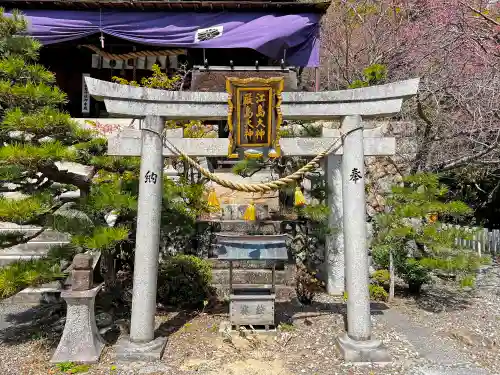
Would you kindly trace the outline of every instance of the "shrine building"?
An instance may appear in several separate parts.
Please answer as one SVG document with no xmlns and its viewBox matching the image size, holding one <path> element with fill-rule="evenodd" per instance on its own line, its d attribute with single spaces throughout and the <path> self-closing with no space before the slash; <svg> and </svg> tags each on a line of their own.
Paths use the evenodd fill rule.
<svg viewBox="0 0 500 375">
<path fill-rule="evenodd" d="M 7 13 L 13 9 L 20 9 L 29 21 L 29 34 L 43 43 L 39 62 L 56 74 L 57 85 L 69 96 L 65 110 L 75 118 L 108 118 L 104 104 L 91 98 L 84 83 L 86 76 L 108 81 L 118 77 L 139 82 L 144 77 L 150 77 L 152 64 L 158 64 L 163 72 L 182 75 L 181 89 L 196 91 L 225 91 L 226 77 L 285 77 L 284 91 L 305 90 L 302 80 L 304 70 L 317 68 L 319 64 L 319 42 L 320 20 L 331 2 L 253 1 L 95 0 L 6 0 L 1 2 Z M 316 82 L 308 87 L 319 87 L 318 69 L 315 74 L 307 75 L 316 78 Z M 224 126 L 219 126 L 219 135 L 224 136 Z"/>
</svg>

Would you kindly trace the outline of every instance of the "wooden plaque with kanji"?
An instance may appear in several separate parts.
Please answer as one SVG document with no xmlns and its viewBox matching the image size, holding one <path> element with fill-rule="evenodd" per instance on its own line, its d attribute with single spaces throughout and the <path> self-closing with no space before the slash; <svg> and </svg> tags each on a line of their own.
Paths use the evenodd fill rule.
<svg viewBox="0 0 500 375">
<path fill-rule="evenodd" d="M 228 153 L 228 158 L 238 158 L 242 157 L 251 158 L 276 157 L 280 156 L 279 139 L 279 130 L 282 122 L 281 105 L 281 95 L 285 84 L 282 76 L 277 78 L 227 78 L 226 86 L 229 97 L 229 110 L 228 119 L 230 143 Z"/>
</svg>

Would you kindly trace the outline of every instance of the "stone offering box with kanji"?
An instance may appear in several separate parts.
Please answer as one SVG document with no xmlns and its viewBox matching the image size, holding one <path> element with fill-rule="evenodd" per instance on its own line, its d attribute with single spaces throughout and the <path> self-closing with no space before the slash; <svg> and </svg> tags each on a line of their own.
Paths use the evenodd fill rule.
<svg viewBox="0 0 500 375">
<path fill-rule="evenodd" d="M 238 330 L 240 326 L 251 326 L 255 329 L 262 328 L 268 331 L 275 326 L 275 303 L 276 295 L 275 290 L 276 286 L 275 267 L 274 263 L 288 260 L 288 254 L 286 246 L 286 234 L 272 235 L 219 234 L 215 235 L 217 240 L 217 259 L 229 261 L 230 317 L 231 327 Z M 233 261 L 239 261 L 262 261 L 273 262 L 272 273 L 272 285 L 253 285 L 249 288 L 242 285 L 234 286 L 233 281 Z"/>
</svg>

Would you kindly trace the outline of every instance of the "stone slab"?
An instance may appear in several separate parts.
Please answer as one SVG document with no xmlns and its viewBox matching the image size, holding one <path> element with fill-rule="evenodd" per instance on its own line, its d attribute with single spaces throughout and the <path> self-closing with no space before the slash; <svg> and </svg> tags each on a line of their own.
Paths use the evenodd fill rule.
<svg viewBox="0 0 500 375">
<path fill-rule="evenodd" d="M 291 269 L 295 270 L 295 265 L 293 261 L 289 262 L 281 261 L 276 262 L 270 261 L 255 261 L 233 261 L 233 269 L 243 269 L 247 270 L 252 269 L 261 270 L 268 270 L 268 271 L 272 269 L 272 263 L 276 263 L 276 270 L 281 271 Z M 229 262 L 220 260 L 216 258 L 208 258 L 207 260 L 211 265 L 213 269 L 229 269 Z"/>
<path fill-rule="evenodd" d="M 115 98 L 126 98 L 131 100 L 142 101 L 183 103 L 197 103 L 197 102 L 226 104 L 228 101 L 228 94 L 224 92 L 169 91 L 165 90 L 128 86 L 106 81 L 102 81 L 91 77 L 86 77 L 85 81 L 90 94 L 98 99 L 106 97 Z M 347 90 L 316 92 L 287 92 L 283 93 L 283 103 L 338 102 L 340 103 L 391 98 L 406 98 L 415 95 L 418 89 L 420 78 L 415 78 L 376 86 Z"/>
<path fill-rule="evenodd" d="M 274 295 L 261 295 L 263 296 L 252 295 L 252 296 L 232 294 L 230 297 L 230 320 L 233 325 L 274 325 L 275 320 Z"/>
<path fill-rule="evenodd" d="M 48 249 L 52 246 L 64 245 L 68 243 L 67 241 L 47 241 L 31 242 L 31 241 L 26 243 L 17 245 L 9 248 L 4 249 L 0 252 L 0 256 L 3 255 L 45 255 Z"/>
<path fill-rule="evenodd" d="M 169 141 L 178 149 L 191 156 L 226 157 L 228 153 L 229 140 L 225 138 L 169 138 Z M 343 149 L 340 144 L 339 138 L 281 138 L 280 143 L 283 154 L 287 155 L 304 156 L 314 156 L 330 147 L 334 143 L 336 143 L 332 152 L 338 155 L 343 154 Z M 122 132 L 109 138 L 108 145 L 108 154 L 118 156 L 140 156 L 141 150 L 141 130 L 127 129 Z M 395 138 L 387 137 L 381 138 L 364 138 L 364 151 L 366 156 L 379 156 L 394 155 L 396 147 L 396 142 Z M 163 150 L 163 156 L 168 157 L 178 156 L 178 154 L 167 145 Z"/>
<path fill-rule="evenodd" d="M 272 284 L 272 270 L 266 269 L 233 269 L 233 284 Z M 229 284 L 229 269 L 213 269 L 212 274 L 213 278 L 212 282 L 215 284 Z M 288 280 L 288 272 L 280 270 L 281 271 L 275 271 L 276 280 L 276 284 L 294 285 L 294 280 Z"/>
<path fill-rule="evenodd" d="M 416 78 L 406 80 L 393 82 L 387 84 L 347 90 L 311 92 L 291 92 L 283 93 L 283 101 L 292 103 L 311 102 L 319 103 L 334 102 L 356 102 L 368 100 L 377 100 L 389 98 L 408 98 L 416 94 L 419 86 L 420 78 Z"/>
<path fill-rule="evenodd" d="M 314 102 L 302 103 L 298 102 L 290 103 L 285 103 L 281 106 L 284 118 L 290 120 L 307 120 L 336 119 L 341 118 L 347 115 L 361 115 L 366 118 L 384 116 L 391 116 L 400 112 L 403 103 L 403 99 L 387 99 L 385 100 L 364 101 L 356 102 L 339 103 L 323 102 L 325 103 Z"/>
<path fill-rule="evenodd" d="M 339 138 L 280 138 L 280 144 L 283 154 L 297 156 L 315 156 L 327 149 L 335 142 L 336 142 L 331 154 L 342 155 L 344 152 L 343 148 L 340 144 Z M 395 138 L 387 137 L 381 138 L 375 137 L 373 138 L 364 138 L 363 141 L 365 156 L 383 156 L 394 155 L 396 147 L 396 142 Z"/>
<path fill-rule="evenodd" d="M 223 203 L 220 205 L 221 211 L 212 215 L 216 217 L 218 216 L 225 220 L 243 220 L 245 212 L 248 207 L 249 202 L 245 204 L 225 204 Z M 254 203 L 254 207 L 255 205 L 256 220 L 262 220 L 269 219 L 269 209 L 267 204 Z M 218 194 L 219 199 L 220 201 L 220 197 Z"/>
<path fill-rule="evenodd" d="M 371 138 L 384 137 L 385 134 L 383 126 L 378 127 L 374 128 L 366 128 L 366 123 L 362 122 L 364 128 L 363 132 L 363 136 L 366 138 Z M 332 137 L 337 138 L 342 136 L 340 129 L 334 128 L 330 128 L 322 127 L 322 137 Z"/>
<path fill-rule="evenodd" d="M 258 230 L 260 232 L 264 234 L 277 234 L 281 232 L 282 221 L 266 220 L 262 221 L 258 221 L 252 222 L 244 220 L 199 220 L 198 223 L 205 223 L 214 227 L 214 230 L 222 232 L 241 233 L 245 233 L 254 231 Z"/>
<path fill-rule="evenodd" d="M 26 288 L 21 291 L 15 295 L 3 300 L 2 299 L 2 303 L 8 304 L 29 305 L 38 305 L 41 303 L 55 303 L 61 301 L 60 295 L 62 290 L 62 288 L 58 282 L 54 282 L 43 286 L 32 288 Z"/>
<path fill-rule="evenodd" d="M 39 235 L 31 240 L 29 243 L 44 242 L 48 242 L 52 243 L 54 242 L 58 243 L 62 242 L 64 243 L 68 241 L 69 237 L 67 234 L 48 229 L 43 232 Z M 7 232 L 19 232 L 23 233 L 27 236 L 35 234 L 40 228 L 38 227 L 28 227 L 16 225 L 9 223 L 0 223 L 0 233 Z"/>
<path fill-rule="evenodd" d="M 115 359 L 123 361 L 143 361 L 147 362 L 156 361 L 161 359 L 166 346 L 167 338 L 165 337 L 159 337 L 147 343 L 137 343 L 131 342 L 129 336 L 121 336 L 115 345 Z"/>
<path fill-rule="evenodd" d="M 87 290 L 91 288 L 93 283 L 93 270 L 78 270 L 74 269 L 71 273 L 71 287 L 73 291 L 82 291 Z"/>
<path fill-rule="evenodd" d="M 163 116 L 170 119 L 208 119 L 221 120 L 227 117 L 227 104 L 228 94 L 224 92 L 178 92 L 129 86 L 98 80 L 94 78 L 86 77 L 86 83 L 90 93 L 96 100 L 104 100 L 108 113 L 141 117 L 148 115 Z M 411 79 L 378 86 L 347 90 L 324 92 L 291 92 L 283 93 L 282 113 L 285 118 L 304 119 L 319 119 L 338 118 L 346 115 L 357 114 L 369 116 L 391 115 L 399 112 L 403 100 L 415 94 L 418 89 L 419 79 Z"/>
<path fill-rule="evenodd" d="M 295 297 L 296 295 L 295 287 L 286 285 L 276 285 L 275 289 L 276 301 L 288 301 Z M 229 299 L 230 295 L 229 286 L 228 284 L 212 284 L 216 292 L 216 295 L 220 300 Z M 235 284 L 232 289 L 236 289 L 237 287 L 254 288 L 271 288 L 271 285 L 255 284 Z"/>
</svg>

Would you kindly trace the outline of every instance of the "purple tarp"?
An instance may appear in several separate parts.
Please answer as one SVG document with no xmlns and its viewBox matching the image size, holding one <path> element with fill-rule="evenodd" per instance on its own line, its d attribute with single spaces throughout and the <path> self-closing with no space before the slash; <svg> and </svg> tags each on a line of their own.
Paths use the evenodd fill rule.
<svg viewBox="0 0 500 375">
<path fill-rule="evenodd" d="M 273 59 L 282 60 L 286 48 L 286 61 L 289 65 L 314 67 L 319 65 L 319 14 L 271 14 L 230 12 L 208 13 L 184 12 L 130 12 L 106 11 L 23 10 L 29 21 L 29 34 L 38 39 L 44 44 L 58 43 L 84 37 L 100 32 L 138 43 L 157 46 L 193 48 L 251 48 Z M 213 34 L 219 32 L 219 37 L 202 41 L 196 40 Z M 212 29 L 207 32 L 198 29 Z"/>
</svg>

